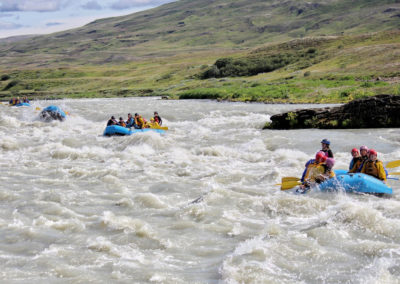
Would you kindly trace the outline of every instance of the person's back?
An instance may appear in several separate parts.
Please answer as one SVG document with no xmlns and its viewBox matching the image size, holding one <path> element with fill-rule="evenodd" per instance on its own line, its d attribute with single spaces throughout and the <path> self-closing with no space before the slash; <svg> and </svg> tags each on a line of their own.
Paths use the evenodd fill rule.
<svg viewBox="0 0 400 284">
<path fill-rule="evenodd" d="M 386 182 L 387 176 L 382 162 L 377 159 L 377 153 L 374 149 L 370 149 L 369 152 L 369 157 L 367 161 L 364 164 L 362 168 L 361 173 L 364 173 L 372 176 L 385 182 Z"/>
</svg>

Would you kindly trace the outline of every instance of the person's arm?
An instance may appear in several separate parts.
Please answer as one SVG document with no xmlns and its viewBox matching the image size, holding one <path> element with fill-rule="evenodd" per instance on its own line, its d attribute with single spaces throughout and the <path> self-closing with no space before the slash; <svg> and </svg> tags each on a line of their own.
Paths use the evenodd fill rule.
<svg viewBox="0 0 400 284">
<path fill-rule="evenodd" d="M 383 163 L 379 161 L 377 164 L 377 166 L 379 174 L 378 173 L 379 178 L 385 182 L 387 181 L 387 178 L 386 173 L 383 166 Z"/>
</svg>

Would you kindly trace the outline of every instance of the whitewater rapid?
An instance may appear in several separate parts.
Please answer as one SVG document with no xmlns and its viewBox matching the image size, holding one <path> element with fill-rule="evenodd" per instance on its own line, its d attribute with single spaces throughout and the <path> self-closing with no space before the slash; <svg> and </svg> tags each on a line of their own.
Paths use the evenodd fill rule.
<svg viewBox="0 0 400 284">
<path fill-rule="evenodd" d="M 378 158 L 386 162 L 400 159 L 400 135 L 398 129 L 330 130 L 302 130 L 282 131 L 261 129 L 271 115 L 285 111 L 312 106 L 298 105 L 223 103 L 212 101 L 174 101 L 155 98 L 126 98 L 122 99 L 88 99 L 33 102 L 31 107 L 0 106 L 0 281 L 5 282 L 16 281 L 37 283 L 63 281 L 78 283 L 318 283 L 400 283 L 400 181 L 389 180 L 395 194 L 390 198 L 354 194 L 311 192 L 305 196 L 279 190 L 277 184 L 283 176 L 300 176 L 306 161 L 314 156 L 323 138 L 330 139 L 336 162 L 335 168 L 347 168 L 351 157 L 349 152 L 352 148 L 366 145 L 378 151 Z M 117 118 L 136 112 L 148 119 L 157 110 L 169 130 L 165 135 L 147 132 L 124 137 L 102 137 L 107 120 L 113 115 Z M 65 122 L 39 122 L 37 108 L 41 109 L 52 104 L 59 106 L 70 113 Z"/>
</svg>

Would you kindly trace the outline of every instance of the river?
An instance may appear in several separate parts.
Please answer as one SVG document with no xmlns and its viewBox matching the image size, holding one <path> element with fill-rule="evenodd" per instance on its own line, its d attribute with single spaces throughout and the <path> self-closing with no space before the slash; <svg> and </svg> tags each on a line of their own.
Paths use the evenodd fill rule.
<svg viewBox="0 0 400 284">
<path fill-rule="evenodd" d="M 305 195 L 296 195 L 276 187 L 283 176 L 300 176 L 306 161 L 314 156 L 323 138 L 329 138 L 336 160 L 335 168 L 347 168 L 351 157 L 350 150 L 364 144 L 378 151 L 378 158 L 386 162 L 400 159 L 400 134 L 398 129 L 328 130 L 260 130 L 273 114 L 311 105 L 224 103 L 212 101 L 175 101 L 156 98 L 125 98 L 121 99 L 89 99 L 34 102 L 32 107 L 10 107 L 0 104 L 0 278 L 1 282 L 46 283 L 63 281 L 75 283 L 378 283 L 400 283 L 400 181 L 389 180 L 395 194 L 390 198 L 380 198 L 376 196 L 312 191 Z M 167 134 L 145 133 L 122 137 L 103 137 L 102 133 L 110 116 L 118 117 L 137 112 L 148 118 L 157 110 L 168 129 Z M 44 123 L 37 120 L 38 112 L 35 108 L 43 108 L 52 103 L 71 113 L 65 122 Z"/>
</svg>

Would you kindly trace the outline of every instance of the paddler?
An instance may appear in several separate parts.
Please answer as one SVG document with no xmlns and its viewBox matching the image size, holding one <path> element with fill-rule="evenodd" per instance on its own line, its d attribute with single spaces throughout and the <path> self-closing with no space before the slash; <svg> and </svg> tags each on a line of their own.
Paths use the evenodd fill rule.
<svg viewBox="0 0 400 284">
<path fill-rule="evenodd" d="M 368 159 L 368 152 L 369 150 L 367 146 L 361 146 L 360 149 L 361 161 L 359 165 L 358 164 L 354 164 L 352 168 L 349 172 L 350 173 L 355 173 L 360 172 L 364 164 Z"/>
<path fill-rule="evenodd" d="M 364 164 L 361 170 L 361 173 L 364 173 L 372 176 L 376 178 L 381 180 L 386 183 L 387 177 L 384 167 L 382 162 L 377 159 L 377 151 L 371 148 L 368 152 L 368 159 Z"/>
<path fill-rule="evenodd" d="M 108 126 L 113 125 L 117 125 L 118 123 L 115 118 L 114 116 L 110 116 L 112 117 L 108 120 L 107 125 Z"/>
<path fill-rule="evenodd" d="M 147 122 L 146 124 L 146 128 L 160 128 L 160 125 L 156 122 L 154 118 L 150 118 L 150 122 Z"/>
<path fill-rule="evenodd" d="M 352 159 L 349 165 L 349 170 L 350 172 L 353 168 L 354 167 L 358 169 L 362 164 L 362 159 L 359 150 L 357 148 L 353 148 L 351 151 Z"/>
<path fill-rule="evenodd" d="M 118 125 L 124 127 L 126 127 L 126 124 L 122 117 L 120 117 L 119 120 Z"/>
<path fill-rule="evenodd" d="M 160 127 L 162 124 L 162 120 L 157 111 L 155 111 L 154 114 L 154 118 L 155 122 L 157 122 Z"/>
<path fill-rule="evenodd" d="M 318 167 L 318 171 L 322 172 L 314 178 L 315 182 L 317 183 L 321 183 L 326 180 L 331 178 L 335 177 L 335 174 L 333 170 L 333 167 L 335 163 L 335 160 L 332 158 L 327 158 L 324 164 L 322 164 L 319 166 Z"/>
<path fill-rule="evenodd" d="M 323 139 L 321 142 L 322 147 L 321 151 L 325 153 L 325 155 L 329 158 L 334 158 L 332 150 L 330 148 L 330 144 L 331 142 L 327 139 Z"/>
<path fill-rule="evenodd" d="M 137 113 L 136 112 L 134 117 L 135 121 L 135 125 L 136 124 L 138 129 L 140 129 L 144 128 L 145 124 L 145 123 L 142 117 Z"/>
<path fill-rule="evenodd" d="M 305 183 L 304 182 L 309 179 L 311 172 L 322 163 L 324 163 L 327 158 L 324 152 L 320 151 L 316 153 L 315 159 L 311 159 L 305 164 L 305 168 L 302 175 L 301 182 Z"/>
</svg>

